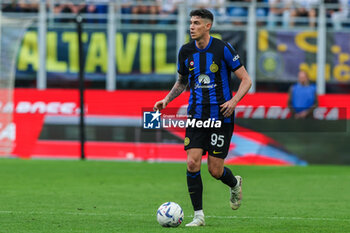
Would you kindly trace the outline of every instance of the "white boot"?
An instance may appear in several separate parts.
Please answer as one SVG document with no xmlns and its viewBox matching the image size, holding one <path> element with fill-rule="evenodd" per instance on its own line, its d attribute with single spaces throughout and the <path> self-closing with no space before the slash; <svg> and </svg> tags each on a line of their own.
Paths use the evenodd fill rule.
<svg viewBox="0 0 350 233">
<path fill-rule="evenodd" d="M 191 222 L 185 225 L 188 227 L 192 227 L 203 226 L 205 225 L 204 215 L 195 215 L 192 221 L 193 222 Z"/>
<path fill-rule="evenodd" d="M 237 183 L 235 187 L 231 188 L 230 189 L 231 196 L 230 201 L 231 208 L 234 210 L 236 210 L 240 207 L 242 198 L 242 178 L 239 176 L 235 176 L 236 180 L 237 178 Z"/>
</svg>

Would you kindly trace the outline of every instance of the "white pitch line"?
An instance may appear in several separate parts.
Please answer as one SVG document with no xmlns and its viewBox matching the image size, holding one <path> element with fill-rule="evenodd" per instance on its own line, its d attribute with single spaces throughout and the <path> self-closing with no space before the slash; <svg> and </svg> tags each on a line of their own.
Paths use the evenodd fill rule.
<svg viewBox="0 0 350 233">
<path fill-rule="evenodd" d="M 350 219 L 335 218 L 331 218 L 309 217 L 304 217 L 282 216 L 261 216 L 263 217 L 255 216 L 218 216 L 208 215 L 210 216 L 205 216 L 206 218 L 231 219 L 260 219 L 283 220 L 297 220 L 308 221 L 306 220 L 315 221 L 325 221 L 350 222 Z M 111 216 L 115 214 L 111 213 L 109 214 L 103 213 L 87 213 L 83 211 L 85 210 L 79 210 L 80 212 L 54 212 L 32 211 L 9 211 L 5 210 L 1 211 L 0 209 L 0 214 L 32 214 L 55 215 L 63 214 L 68 215 L 74 215 L 97 216 Z M 144 214 L 127 213 L 123 214 L 119 214 L 117 215 L 124 216 L 147 216 L 151 217 L 154 215 Z M 188 218 L 192 218 L 193 216 L 194 215 L 189 215 L 185 217 Z"/>
<path fill-rule="evenodd" d="M 343 221 L 350 222 L 350 219 L 345 219 L 331 218 L 327 218 L 309 217 L 295 217 L 277 216 L 267 216 L 263 217 L 253 216 L 204 216 L 207 218 L 215 218 L 234 219 L 267 219 L 286 220 L 303 220 L 322 221 Z M 192 217 L 194 216 L 189 216 Z"/>
<path fill-rule="evenodd" d="M 51 212 L 33 211 L 0 211 L 0 214 L 35 214 L 52 215 L 57 215 L 61 214 L 70 215 L 79 215 L 96 216 L 108 216 L 111 214 L 99 213 L 95 213 L 77 212 L 61 212 L 63 213 L 57 212 Z M 85 210 L 80 210 L 83 211 Z"/>
</svg>

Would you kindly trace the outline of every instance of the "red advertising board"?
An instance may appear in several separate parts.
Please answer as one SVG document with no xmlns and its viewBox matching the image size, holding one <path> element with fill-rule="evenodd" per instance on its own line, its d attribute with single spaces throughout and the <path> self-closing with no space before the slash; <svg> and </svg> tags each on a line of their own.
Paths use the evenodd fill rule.
<svg viewBox="0 0 350 233">
<path fill-rule="evenodd" d="M 14 103 L 1 103 L 0 112 L 4 114 L 13 112 L 13 123 L 1 125 L 0 134 L 2 139 L 14 141 L 12 155 L 24 158 L 41 157 L 79 158 L 79 141 L 61 140 L 51 141 L 39 139 L 45 121 L 52 118 L 58 119 L 62 116 L 66 119 L 79 116 L 79 92 L 75 90 L 68 90 L 52 89 L 48 90 L 26 89 L 14 89 Z M 165 97 L 168 91 L 118 91 L 110 92 L 102 90 L 87 90 L 85 96 L 86 116 L 96 119 L 112 120 L 116 118 L 121 119 L 142 119 L 142 109 L 147 108 L 152 108 L 155 102 Z M 158 143 L 146 143 L 127 142 L 119 143 L 95 141 L 91 140 L 86 143 L 86 151 L 88 158 L 105 159 L 162 160 L 185 160 L 182 144 L 163 143 L 160 147 Z M 291 116 L 287 107 L 287 93 L 257 93 L 249 94 L 240 102 L 239 107 L 236 111 L 236 116 L 246 118 L 258 118 L 283 119 Z M 330 120 L 350 118 L 350 95 L 324 95 L 319 97 L 319 107 L 315 114 L 315 118 Z M 187 104 L 189 95 L 187 91 L 174 100 L 168 107 L 178 108 Z"/>
</svg>

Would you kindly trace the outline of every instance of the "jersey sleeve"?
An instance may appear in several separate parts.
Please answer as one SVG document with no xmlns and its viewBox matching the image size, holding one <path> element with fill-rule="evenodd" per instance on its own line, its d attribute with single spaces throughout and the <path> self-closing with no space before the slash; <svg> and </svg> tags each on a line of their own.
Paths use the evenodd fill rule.
<svg viewBox="0 0 350 233">
<path fill-rule="evenodd" d="M 228 43 L 226 43 L 226 45 L 224 48 L 224 55 L 225 61 L 231 69 L 233 72 L 242 66 L 243 66 L 242 61 L 241 63 L 240 57 L 232 45 Z"/>
<path fill-rule="evenodd" d="M 188 75 L 189 74 L 188 67 L 186 65 L 186 58 L 185 56 L 183 47 L 182 47 L 179 52 L 178 57 L 178 73 L 184 76 Z"/>
</svg>

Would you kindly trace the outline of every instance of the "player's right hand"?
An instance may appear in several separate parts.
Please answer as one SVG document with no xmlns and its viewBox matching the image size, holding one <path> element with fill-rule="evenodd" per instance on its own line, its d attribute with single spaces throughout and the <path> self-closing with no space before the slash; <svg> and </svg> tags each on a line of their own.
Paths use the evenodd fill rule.
<svg viewBox="0 0 350 233">
<path fill-rule="evenodd" d="M 154 106 L 153 109 L 155 111 L 159 110 L 159 111 L 163 109 L 167 106 L 167 103 L 165 99 L 162 99 L 164 100 L 157 101 Z"/>
</svg>

